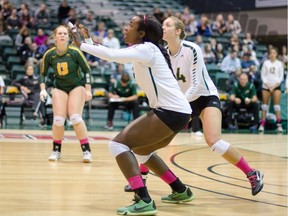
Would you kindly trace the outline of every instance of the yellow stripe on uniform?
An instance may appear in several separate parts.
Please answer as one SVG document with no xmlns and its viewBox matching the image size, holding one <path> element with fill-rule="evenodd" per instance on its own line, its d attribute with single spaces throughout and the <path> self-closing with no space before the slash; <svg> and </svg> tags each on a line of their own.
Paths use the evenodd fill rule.
<svg viewBox="0 0 288 216">
<path fill-rule="evenodd" d="M 88 69 L 89 68 L 90 70 L 90 66 L 89 66 L 87 61 L 86 58 L 82 52 L 82 51 L 75 47 L 71 45 L 69 45 L 69 48 L 73 50 L 76 50 L 84 60 L 85 63 Z"/>
<path fill-rule="evenodd" d="M 42 64 L 40 72 L 42 75 L 44 72 L 44 70 L 45 58 L 47 54 L 56 49 L 56 47 L 53 47 L 51 48 L 44 53 Z"/>
</svg>

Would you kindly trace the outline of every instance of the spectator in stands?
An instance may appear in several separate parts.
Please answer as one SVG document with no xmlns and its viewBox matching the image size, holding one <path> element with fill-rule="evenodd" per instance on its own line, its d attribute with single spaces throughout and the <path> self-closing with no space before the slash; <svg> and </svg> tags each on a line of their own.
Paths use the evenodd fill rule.
<svg viewBox="0 0 288 216">
<path fill-rule="evenodd" d="M 201 15 L 201 19 L 197 26 L 197 33 L 195 34 L 201 34 L 199 35 L 210 37 L 212 32 L 211 31 L 211 27 L 207 16 L 205 15 Z"/>
<path fill-rule="evenodd" d="M 29 43 L 27 48 L 23 50 L 20 57 L 21 58 L 21 62 L 24 64 L 34 65 L 35 66 L 39 64 L 42 57 L 42 56 L 38 51 L 38 47 L 36 43 Z"/>
<path fill-rule="evenodd" d="M 261 72 L 262 86 L 262 118 L 258 130 L 262 132 L 264 129 L 266 117 L 266 115 L 269 110 L 269 104 L 270 98 L 273 98 L 274 110 L 277 120 L 277 131 L 279 132 L 283 132 L 283 130 L 281 122 L 281 106 L 280 108 L 281 92 L 280 85 L 283 80 L 284 74 L 283 63 L 277 59 L 278 52 L 276 48 L 271 48 L 269 51 L 269 58 L 271 59 L 265 60 L 265 61 L 262 66 Z"/>
<path fill-rule="evenodd" d="M 182 20 L 185 26 L 185 30 L 186 28 L 186 26 L 189 25 L 189 22 L 191 18 L 191 14 L 190 9 L 187 5 L 183 10 L 183 12 L 181 16 L 181 20 Z"/>
<path fill-rule="evenodd" d="M 120 44 L 119 39 L 115 37 L 114 30 L 112 29 L 108 29 L 107 34 L 107 36 L 103 38 L 103 40 L 102 44 L 107 47 L 112 48 L 118 49 L 120 48 Z"/>
<path fill-rule="evenodd" d="M 5 22 L 11 14 L 12 12 L 13 6 L 10 2 L 6 1 L 3 3 L 3 7 L 1 11 L 1 12 L 3 16 Z"/>
<path fill-rule="evenodd" d="M 245 38 L 243 40 L 243 45 L 247 45 L 249 49 L 249 50 L 253 50 L 254 48 L 254 41 L 253 41 L 251 33 L 247 32 L 245 35 Z"/>
<path fill-rule="evenodd" d="M 194 35 L 197 33 L 198 29 L 197 27 L 198 23 L 195 19 L 195 18 L 194 14 L 190 14 L 190 18 L 186 26 L 185 25 L 185 30 L 187 34 L 187 36 Z"/>
<path fill-rule="evenodd" d="M 239 58 L 237 57 L 237 53 L 235 50 L 231 50 L 229 54 L 226 56 L 224 58 L 221 64 L 221 70 L 230 75 L 229 78 L 228 83 L 228 87 L 232 87 L 232 85 L 236 82 L 237 82 L 239 76 L 241 72 L 241 62 Z"/>
<path fill-rule="evenodd" d="M 39 77 L 34 74 L 34 69 L 33 65 L 26 64 L 25 68 L 26 74 L 25 76 L 12 82 L 12 85 L 18 87 L 18 88 L 24 97 L 24 106 L 32 106 L 32 108 L 34 112 L 35 120 L 38 115 L 40 116 L 40 126 L 44 126 L 45 124 L 45 108 L 44 103 L 41 103 L 39 96 L 40 92 L 39 79 Z M 37 107 L 40 106 L 39 108 Z"/>
<path fill-rule="evenodd" d="M 288 59 L 287 50 L 287 46 L 285 45 L 282 46 L 281 54 L 279 56 L 279 60 L 282 61 L 284 68 L 285 72 L 286 71 L 288 70 Z"/>
<path fill-rule="evenodd" d="M 20 15 L 18 15 L 21 22 L 22 26 L 26 26 L 28 28 L 34 28 L 35 22 L 34 18 L 32 14 L 32 12 L 30 12 L 28 6 L 27 7 L 23 7 L 23 9 L 21 6 L 21 10 L 17 13 Z M 26 4 L 21 4 L 24 5 Z"/>
<path fill-rule="evenodd" d="M 64 20 L 64 24 L 68 24 L 70 22 L 73 24 L 79 24 L 79 20 L 77 15 L 76 10 L 75 8 L 71 8 L 68 13 L 68 17 Z"/>
<path fill-rule="evenodd" d="M 82 20 L 83 25 L 85 25 L 88 29 L 90 32 L 94 32 L 96 27 L 96 23 L 97 25 L 94 14 L 93 15 L 93 11 L 88 11 L 86 15 L 85 19 Z"/>
<path fill-rule="evenodd" d="M 233 130 L 237 128 L 237 125 L 234 125 L 233 120 L 233 116 L 235 112 L 239 112 L 241 108 L 243 108 L 247 109 L 247 113 L 252 113 L 253 115 L 253 121 L 251 122 L 252 126 L 251 125 L 250 130 L 254 131 L 257 130 L 259 119 L 259 107 L 257 101 L 256 89 L 253 83 L 249 82 L 247 73 L 241 73 L 239 77 L 239 81 L 238 81 L 234 84 L 230 94 L 228 106 L 228 126 L 230 130 Z"/>
<path fill-rule="evenodd" d="M 222 43 L 217 43 L 216 48 L 216 50 L 214 54 L 215 54 L 215 59 L 216 57 L 215 62 L 219 65 L 221 65 L 221 63 L 224 57 L 224 52 Z"/>
<path fill-rule="evenodd" d="M 248 51 L 244 53 L 241 62 L 241 71 L 247 74 L 250 82 L 254 83 L 254 82 L 257 77 L 257 73 L 258 69 L 254 61 L 252 60 L 251 59 L 251 53 Z"/>
<path fill-rule="evenodd" d="M 97 29 L 94 33 L 94 35 L 101 37 L 102 39 L 107 36 L 107 31 L 105 29 L 105 23 L 103 21 L 99 21 L 97 24 Z"/>
<path fill-rule="evenodd" d="M 241 49 L 241 45 L 238 35 L 234 33 L 232 33 L 232 37 L 230 39 L 230 48 L 236 50 L 236 48 L 239 52 Z"/>
<path fill-rule="evenodd" d="M 116 82 L 121 80 L 122 75 L 124 72 L 127 73 L 125 70 L 124 65 L 125 64 L 120 64 L 120 63 L 116 65 L 116 69 L 111 75 L 110 80 L 110 84 L 114 84 Z"/>
<path fill-rule="evenodd" d="M 38 52 L 42 57 L 46 51 L 54 46 L 55 46 L 55 41 L 51 38 L 49 38 L 47 37 L 43 44 L 38 47 Z"/>
<path fill-rule="evenodd" d="M 38 47 L 43 44 L 46 39 L 48 38 L 44 32 L 42 28 L 38 28 L 37 30 L 37 34 L 34 38 L 34 42 L 36 43 Z"/>
<path fill-rule="evenodd" d="M 227 28 L 226 23 L 224 19 L 222 14 L 218 14 L 216 17 L 215 21 L 212 24 L 212 31 L 213 31 L 220 34 L 220 35 L 224 33 L 225 31 L 226 33 Z"/>
<path fill-rule="evenodd" d="M 158 19 L 161 24 L 165 18 L 165 14 L 157 7 L 153 9 L 153 16 L 156 17 L 157 21 Z"/>
<path fill-rule="evenodd" d="M 238 20 L 235 20 L 233 15 L 231 14 L 229 14 L 227 18 L 226 24 L 227 28 L 227 31 L 232 33 L 233 35 L 233 33 L 238 34 L 242 32 L 242 28 Z"/>
<path fill-rule="evenodd" d="M 121 105 L 125 106 L 126 109 L 130 111 L 131 110 L 133 115 L 133 119 L 135 119 L 139 117 L 140 113 L 138 100 L 137 91 L 135 83 L 131 81 L 129 74 L 125 72 L 123 72 L 121 76 L 121 79 L 111 84 L 108 95 L 109 101 L 108 109 L 107 124 L 105 127 L 106 129 L 113 130 L 113 121 L 115 110 Z"/>
<path fill-rule="evenodd" d="M 17 15 L 17 9 L 15 8 L 13 8 L 11 12 L 11 15 L 7 18 L 6 23 L 7 29 L 10 30 L 20 29 L 22 24 L 20 20 Z"/>
<path fill-rule="evenodd" d="M 58 16 L 59 24 L 64 24 L 65 20 L 69 15 L 68 15 L 71 8 L 68 4 L 66 0 L 62 0 L 62 1 L 59 6 L 58 9 L 57 18 Z"/>
<path fill-rule="evenodd" d="M 15 40 L 15 44 L 14 42 L 17 52 L 18 56 L 19 55 L 21 54 L 21 50 L 25 44 L 25 41 L 28 36 L 30 40 L 31 39 L 30 35 L 30 31 L 27 26 L 23 26 L 19 31 L 20 32 L 16 35 Z M 26 43 L 28 42 L 30 41 L 26 41 Z"/>
<path fill-rule="evenodd" d="M 17 11 L 17 16 L 20 17 L 21 17 L 25 10 L 26 11 L 27 10 L 29 15 L 32 16 L 33 16 L 33 12 L 32 11 L 31 12 L 27 3 L 21 3 L 20 7 Z"/>
<path fill-rule="evenodd" d="M 203 55 L 204 61 L 207 64 L 215 63 L 216 59 L 214 54 L 211 48 L 211 44 L 205 44 L 204 49 Z"/>
<path fill-rule="evenodd" d="M 48 28 L 48 26 L 49 28 L 51 24 L 50 21 L 50 17 L 49 12 L 45 3 L 41 3 L 38 9 L 36 10 L 35 15 L 35 24 L 37 28 L 41 27 L 45 27 L 44 26 Z"/>
<path fill-rule="evenodd" d="M 1 19 L 2 15 L 0 11 L 0 46 L 3 43 L 11 43 L 12 45 L 13 41 L 12 38 L 8 35 L 5 29 L 5 25 L 3 20 L 2 17 Z"/>
<path fill-rule="evenodd" d="M 195 42 L 201 49 L 203 53 L 204 49 L 205 44 L 203 43 L 203 39 L 201 35 L 196 35 L 195 40 Z"/>
</svg>

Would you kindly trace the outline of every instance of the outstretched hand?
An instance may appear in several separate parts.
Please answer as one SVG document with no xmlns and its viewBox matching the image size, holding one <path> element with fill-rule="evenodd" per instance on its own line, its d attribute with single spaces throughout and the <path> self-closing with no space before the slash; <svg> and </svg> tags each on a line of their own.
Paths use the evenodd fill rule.
<svg viewBox="0 0 288 216">
<path fill-rule="evenodd" d="M 90 37 L 90 35 L 89 31 L 83 24 L 79 24 L 78 26 L 78 30 L 80 34 L 84 36 L 85 39 L 86 37 L 86 39 Z"/>
<path fill-rule="evenodd" d="M 69 26 L 68 26 L 69 34 L 72 36 L 73 40 L 73 44 L 78 47 L 80 47 L 81 43 L 81 37 L 79 33 L 79 31 L 73 32 L 72 29 L 69 28 Z"/>
</svg>

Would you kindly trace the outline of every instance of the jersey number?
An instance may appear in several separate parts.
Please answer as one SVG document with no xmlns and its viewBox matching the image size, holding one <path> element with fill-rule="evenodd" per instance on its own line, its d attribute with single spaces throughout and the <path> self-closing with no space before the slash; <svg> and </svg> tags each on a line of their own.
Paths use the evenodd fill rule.
<svg viewBox="0 0 288 216">
<path fill-rule="evenodd" d="M 182 74 L 180 74 L 180 69 L 178 66 L 177 70 L 176 75 L 177 80 L 182 80 L 182 82 L 186 82 L 186 79 L 184 75 Z"/>
<path fill-rule="evenodd" d="M 67 62 L 63 62 L 61 63 L 57 63 L 57 70 L 59 75 L 62 76 L 69 74 L 68 73 L 68 66 Z"/>
</svg>

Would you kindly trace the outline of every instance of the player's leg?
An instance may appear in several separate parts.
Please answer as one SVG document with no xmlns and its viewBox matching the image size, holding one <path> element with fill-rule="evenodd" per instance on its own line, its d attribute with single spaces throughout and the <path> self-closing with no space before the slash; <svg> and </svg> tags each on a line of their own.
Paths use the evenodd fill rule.
<svg viewBox="0 0 288 216">
<path fill-rule="evenodd" d="M 55 88 L 53 91 L 52 95 L 53 111 L 53 123 L 52 127 L 53 139 L 53 149 L 52 153 L 49 157 L 49 160 L 54 161 L 55 161 L 61 158 L 61 147 L 64 134 L 64 125 L 67 114 L 67 112 L 68 94 L 65 92 L 59 89 Z"/>
<path fill-rule="evenodd" d="M 262 89 L 262 103 L 261 107 L 262 111 L 262 115 L 259 128 L 257 129 L 261 132 L 264 131 L 265 122 L 267 113 L 269 109 L 269 102 L 271 95 L 270 91 L 265 89 Z"/>
<path fill-rule="evenodd" d="M 92 156 L 88 138 L 88 135 L 86 125 L 82 118 L 83 106 L 84 108 L 85 100 L 85 88 L 81 86 L 75 88 L 69 92 L 68 107 L 68 113 L 70 120 L 71 121 L 77 137 L 80 143 L 83 154 L 83 161 L 84 163 L 88 163 L 92 162 Z"/>
<path fill-rule="evenodd" d="M 244 158 L 239 152 L 239 151 L 227 142 L 222 140 L 221 133 L 221 128 L 222 116 L 221 112 L 218 108 L 214 107 L 207 107 L 202 110 L 201 114 L 201 118 L 204 132 L 204 136 L 207 144 L 208 144 L 212 151 L 216 152 L 226 160 L 237 167 L 245 173 L 251 184 L 252 188 L 252 194 L 255 195 L 260 192 L 263 187 L 263 174 L 256 170 L 251 167 Z"/>
<path fill-rule="evenodd" d="M 282 131 L 283 133 L 283 130 L 281 122 L 281 108 L 280 104 L 281 96 L 281 91 L 279 89 L 275 89 L 277 90 L 274 90 L 272 94 L 274 107 L 274 111 L 277 119 L 277 131 L 281 133 Z"/>
</svg>

